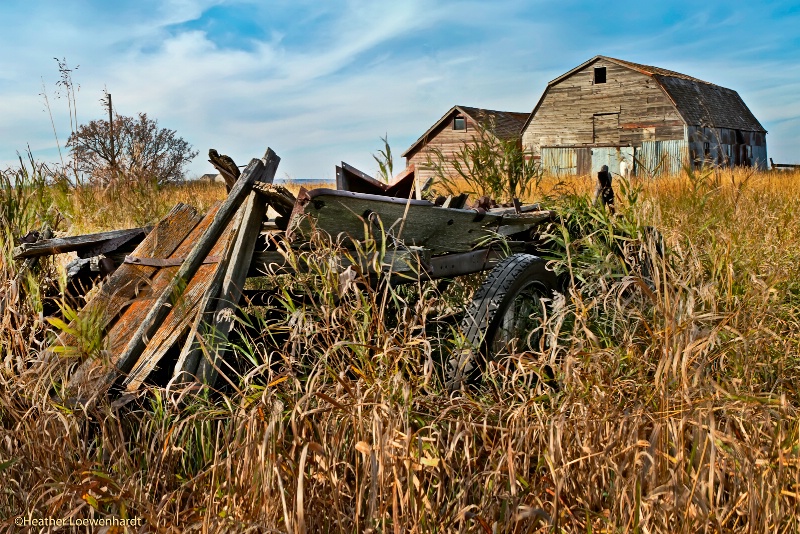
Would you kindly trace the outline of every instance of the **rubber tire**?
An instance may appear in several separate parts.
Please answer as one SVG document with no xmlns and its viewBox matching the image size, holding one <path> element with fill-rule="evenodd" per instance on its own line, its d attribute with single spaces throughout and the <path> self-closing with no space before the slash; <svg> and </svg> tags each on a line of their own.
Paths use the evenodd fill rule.
<svg viewBox="0 0 800 534">
<path fill-rule="evenodd" d="M 551 298 L 560 286 L 556 274 L 546 268 L 546 262 L 540 257 L 528 254 L 515 254 L 506 258 L 494 267 L 469 304 L 461 324 L 461 330 L 470 347 L 475 347 L 478 351 L 468 349 L 456 352 L 446 364 L 445 371 L 446 386 L 449 392 L 459 390 L 464 384 L 473 385 L 479 381 L 485 369 L 486 363 L 492 360 L 495 355 L 491 353 L 491 348 L 503 317 L 520 292 L 534 284 L 542 297 Z"/>
</svg>

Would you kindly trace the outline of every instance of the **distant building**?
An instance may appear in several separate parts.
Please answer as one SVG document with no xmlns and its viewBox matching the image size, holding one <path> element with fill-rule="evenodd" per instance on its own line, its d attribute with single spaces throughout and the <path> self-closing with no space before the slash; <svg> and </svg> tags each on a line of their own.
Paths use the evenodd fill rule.
<svg viewBox="0 0 800 534">
<path fill-rule="evenodd" d="M 677 173 L 685 165 L 696 167 L 709 163 L 720 165 L 739 165 L 766 168 L 767 159 L 766 132 L 735 91 L 680 73 L 603 56 L 596 56 L 550 82 L 523 127 L 521 143 L 539 159 L 544 169 L 555 174 L 595 174 L 603 164 L 616 174 L 623 160 L 632 166 L 634 174 Z"/>
<path fill-rule="evenodd" d="M 200 181 L 208 182 L 213 183 L 225 183 L 225 181 L 221 174 L 217 173 L 208 173 L 200 176 Z"/>
<path fill-rule="evenodd" d="M 447 112 L 401 155 L 406 158 L 407 165 L 415 164 L 417 180 L 423 183 L 435 173 L 427 164 L 429 157 L 435 161 L 434 151 L 440 150 L 446 160 L 451 159 L 466 143 L 471 143 L 478 132 L 487 125 L 491 126 L 494 135 L 504 140 L 520 138 L 521 129 L 528 117 L 529 113 L 522 113 L 490 110 L 456 105 Z"/>
</svg>

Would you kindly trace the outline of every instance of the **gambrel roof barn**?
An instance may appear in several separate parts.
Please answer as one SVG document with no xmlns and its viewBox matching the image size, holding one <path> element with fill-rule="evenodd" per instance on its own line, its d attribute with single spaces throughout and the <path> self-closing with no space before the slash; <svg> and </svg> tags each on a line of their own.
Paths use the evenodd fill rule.
<svg viewBox="0 0 800 534">
<path fill-rule="evenodd" d="M 541 159 L 543 167 L 552 173 L 575 174 L 595 173 L 605 163 L 615 173 L 621 160 L 627 160 L 639 173 L 678 172 L 684 164 L 701 165 L 705 162 L 726 165 L 767 166 L 766 131 L 749 109 L 736 91 L 674 71 L 603 56 L 596 56 L 551 81 L 524 125 L 522 135 L 523 145 Z"/>
</svg>

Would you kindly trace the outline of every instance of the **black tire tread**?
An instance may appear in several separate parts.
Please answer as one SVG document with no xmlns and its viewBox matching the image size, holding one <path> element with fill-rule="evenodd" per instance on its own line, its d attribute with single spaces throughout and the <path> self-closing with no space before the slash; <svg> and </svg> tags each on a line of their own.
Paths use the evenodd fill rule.
<svg viewBox="0 0 800 534">
<path fill-rule="evenodd" d="M 548 290 L 557 288 L 555 274 L 545 268 L 545 260 L 537 256 L 526 254 L 515 254 L 508 257 L 495 266 L 473 297 L 471 303 L 467 306 L 462 324 L 462 331 L 466 341 L 479 350 L 485 350 L 483 337 L 491 328 L 498 310 L 502 309 L 509 294 L 520 280 L 535 277 L 541 280 Z M 446 371 L 447 386 L 451 391 L 459 389 L 468 374 L 472 372 L 475 365 L 480 363 L 481 355 L 467 349 L 449 361 Z"/>
</svg>

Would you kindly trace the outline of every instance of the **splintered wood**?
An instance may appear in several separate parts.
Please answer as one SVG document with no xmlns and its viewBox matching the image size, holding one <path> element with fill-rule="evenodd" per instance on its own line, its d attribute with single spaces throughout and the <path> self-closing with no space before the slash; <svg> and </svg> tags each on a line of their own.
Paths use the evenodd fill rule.
<svg viewBox="0 0 800 534">
<path fill-rule="evenodd" d="M 258 201 L 252 185 L 257 182 L 272 182 L 280 159 L 268 148 L 264 160 L 254 159 L 241 175 L 222 204 L 216 205 L 202 217 L 190 206 L 179 204 L 151 231 L 110 277 L 65 330 L 60 340 L 61 346 L 86 351 L 86 335 L 104 333 L 104 349 L 101 356 L 85 360 L 71 376 L 65 392 L 68 399 L 85 401 L 100 394 L 116 383 L 131 391 L 137 390 L 154 371 L 169 372 L 186 381 L 193 379 L 199 367 L 207 382 L 216 378 L 214 361 L 222 350 L 217 345 L 210 355 L 203 347 L 202 333 L 220 329 L 219 325 L 207 325 L 205 321 L 215 321 L 213 313 L 224 309 L 235 311 L 252 257 L 254 245 L 267 207 Z M 223 324 L 221 329 L 226 340 L 231 326 Z M 202 361 L 199 354 L 208 354 L 209 363 Z"/>
<path fill-rule="evenodd" d="M 41 255 L 71 251 L 82 257 L 107 261 L 116 269 L 90 297 L 69 325 L 62 324 L 55 350 L 83 359 L 57 394 L 67 403 L 87 403 L 109 391 L 134 393 L 146 384 L 213 384 L 220 375 L 227 377 L 227 368 L 237 368 L 229 343 L 247 275 L 262 272 L 291 271 L 278 245 L 263 251 L 254 250 L 262 232 L 280 236 L 288 246 L 302 248 L 308 244 L 313 232 L 321 231 L 337 238 L 345 246 L 371 238 L 383 244 L 379 264 L 367 257 L 350 261 L 346 254 L 336 255 L 337 265 L 348 272 L 357 270 L 372 277 L 386 274 L 393 281 L 446 278 L 488 270 L 503 254 L 492 244 L 506 235 L 508 246 L 522 250 L 535 228 L 554 219 L 555 214 L 536 205 L 491 209 L 487 206 L 463 209 L 467 194 L 449 198 L 441 206 L 420 198 L 422 187 L 415 182 L 413 165 L 401 173 L 390 184 L 383 184 L 347 164 L 337 167 L 337 181 L 344 190 L 317 189 L 310 191 L 301 188 L 296 199 L 287 189 L 272 184 L 280 159 L 270 148 L 262 159 L 253 159 L 231 186 L 227 198 L 203 215 L 188 205 L 179 204 L 153 228 L 141 228 L 21 244 L 13 253 L 28 262 Z M 279 215 L 273 222 L 266 218 L 269 206 Z"/>
</svg>

